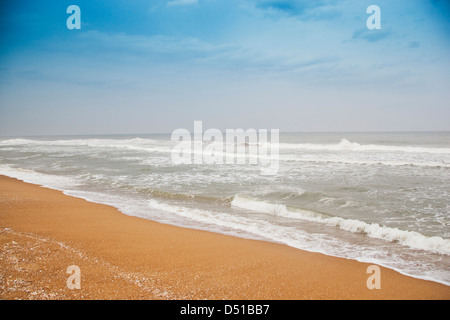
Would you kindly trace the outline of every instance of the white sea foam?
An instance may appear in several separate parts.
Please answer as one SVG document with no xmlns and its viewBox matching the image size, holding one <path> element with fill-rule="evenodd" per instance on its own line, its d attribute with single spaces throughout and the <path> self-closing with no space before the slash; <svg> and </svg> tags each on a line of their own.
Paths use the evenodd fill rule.
<svg viewBox="0 0 450 320">
<path fill-rule="evenodd" d="M 367 144 L 360 144 L 356 142 L 352 142 L 344 138 L 339 143 L 333 144 L 298 143 L 278 143 L 280 149 L 294 149 L 313 150 L 336 151 L 373 151 L 394 152 L 417 153 L 450 154 L 450 148 L 440 147 L 403 146 L 393 145 Z M 149 144 L 160 144 L 165 141 L 145 138 L 117 139 L 101 139 L 97 138 L 77 139 L 42 140 L 18 138 L 0 140 L 0 145 L 46 145 L 69 146 L 107 146 L 111 147 L 118 146 L 146 146 Z"/>
<path fill-rule="evenodd" d="M 73 177 L 68 177 L 55 175 L 51 175 L 38 172 L 29 169 L 15 168 L 5 165 L 0 165 L 0 174 L 18 179 L 29 183 L 41 185 L 50 188 L 64 191 L 62 190 L 80 185 L 80 182 Z"/>
<path fill-rule="evenodd" d="M 76 147 L 84 147 L 97 150 L 102 149 L 110 150 L 139 151 L 151 153 L 171 153 L 172 149 L 166 142 L 167 146 L 162 145 L 164 141 L 140 138 L 124 139 L 96 139 L 92 138 L 88 139 L 46 140 L 36 140 L 17 138 L 16 139 L 0 140 L 0 146 L 15 146 L 22 147 L 26 146 L 35 147 L 40 147 L 42 151 L 53 152 L 61 151 L 60 147 L 74 154 L 80 153 Z M 10 150 L 14 150 L 13 148 L 9 148 Z"/>
<path fill-rule="evenodd" d="M 47 140 L 16 138 L 10 139 L 0 140 L 0 145 L 47 145 L 70 146 L 89 146 L 108 145 L 112 146 L 117 145 L 124 145 L 128 144 L 135 145 L 139 145 L 151 143 L 157 143 L 157 140 L 141 138 L 121 139 L 101 139 L 97 138 L 77 139 L 69 139 Z"/>
<path fill-rule="evenodd" d="M 392 242 L 396 242 L 414 249 L 419 249 L 441 254 L 450 255 L 450 240 L 435 236 L 433 237 L 428 237 L 417 232 L 398 229 L 380 225 L 377 223 L 367 223 L 363 221 L 352 219 L 347 219 L 340 217 L 333 217 L 309 210 L 304 210 L 297 208 L 290 208 L 283 204 L 276 204 L 258 200 L 247 197 L 236 195 L 231 202 L 232 206 L 241 208 L 289 218 L 321 223 L 333 227 L 337 227 L 343 230 L 351 232 L 364 234 L 370 237 Z"/>
<path fill-rule="evenodd" d="M 280 149 L 291 149 L 312 150 L 335 151 L 370 151 L 393 152 L 416 153 L 448 154 L 450 154 L 450 148 L 440 147 L 430 147 L 408 146 L 387 145 L 369 144 L 360 144 L 356 142 L 352 142 L 344 138 L 337 144 L 324 144 L 302 143 L 279 143 Z"/>
<path fill-rule="evenodd" d="M 413 157 L 414 158 L 396 157 L 391 155 L 390 157 L 386 156 L 382 158 L 369 156 L 357 158 L 353 156 L 346 156 L 304 155 L 283 155 L 278 160 L 283 161 L 311 163 L 326 164 L 333 163 L 338 164 L 361 165 L 373 165 L 396 166 L 414 166 L 421 167 L 444 168 L 450 168 L 450 155 L 445 158 Z"/>
</svg>

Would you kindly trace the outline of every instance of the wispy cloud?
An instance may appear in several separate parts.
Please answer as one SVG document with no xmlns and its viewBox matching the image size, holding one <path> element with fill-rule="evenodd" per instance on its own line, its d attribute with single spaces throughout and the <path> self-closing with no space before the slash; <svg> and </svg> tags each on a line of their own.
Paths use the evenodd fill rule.
<svg viewBox="0 0 450 320">
<path fill-rule="evenodd" d="M 174 1 L 169 1 L 167 4 L 167 6 L 181 6 L 197 4 L 198 2 L 198 0 L 172 0 Z"/>
<path fill-rule="evenodd" d="M 362 28 L 357 30 L 353 33 L 352 39 L 357 40 L 357 39 L 361 39 L 365 40 L 369 42 L 376 42 L 390 37 L 394 34 L 391 28 L 388 29 L 370 30 L 367 28 Z"/>
<path fill-rule="evenodd" d="M 155 59 L 160 58 L 167 61 L 175 60 L 179 62 L 205 57 L 235 50 L 235 46 L 228 44 L 212 44 L 193 37 L 180 37 L 157 35 L 152 36 L 146 35 L 135 35 L 124 33 L 112 33 L 96 31 L 93 30 L 79 35 L 81 42 L 89 45 L 87 50 L 111 50 L 123 56 L 140 56 Z M 159 59 L 154 62 L 162 62 Z"/>
<path fill-rule="evenodd" d="M 316 1 L 300 0 L 295 1 L 275 0 L 256 0 L 256 8 L 266 11 L 269 15 L 274 16 L 282 14 L 287 16 L 294 17 L 304 20 L 331 20 L 341 15 L 340 11 L 335 6 L 335 1 L 331 0 L 320 0 Z"/>
<path fill-rule="evenodd" d="M 97 31 L 90 31 L 79 35 L 80 41 L 75 41 L 70 44 L 62 44 L 62 48 L 68 52 L 80 52 L 81 48 L 77 48 L 77 43 L 83 43 L 83 48 L 91 49 L 93 55 L 99 52 L 115 52 L 110 57 L 102 53 L 102 59 L 115 59 L 119 65 L 127 64 L 140 65 L 140 68 L 145 68 L 151 65 L 160 67 L 167 66 L 178 66 L 182 68 L 192 68 L 203 67 L 232 72 L 240 72 L 272 74 L 297 76 L 303 74 L 312 74 L 317 73 L 322 75 L 324 71 L 329 71 L 336 67 L 340 60 L 339 56 L 326 54 L 318 55 L 307 55 L 296 52 L 265 52 L 253 47 L 235 43 L 213 43 L 191 37 L 173 37 L 158 35 L 154 36 L 134 35 L 123 33 L 109 33 Z"/>
</svg>

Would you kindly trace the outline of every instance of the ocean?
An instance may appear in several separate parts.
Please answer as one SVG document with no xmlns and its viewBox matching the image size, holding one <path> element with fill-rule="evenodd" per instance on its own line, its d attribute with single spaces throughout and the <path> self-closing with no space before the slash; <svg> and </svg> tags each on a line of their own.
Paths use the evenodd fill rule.
<svg viewBox="0 0 450 320">
<path fill-rule="evenodd" d="M 381 265 L 411 276 L 450 285 L 450 220 L 449 211 L 450 189 L 450 132 L 431 132 L 427 133 L 279 133 L 279 149 L 277 174 L 261 175 L 260 165 L 252 163 L 175 163 L 171 156 L 176 142 L 171 140 L 171 134 L 16 137 L 0 138 L 0 174 L 62 191 L 66 194 L 113 206 L 125 214 L 174 225 L 211 231 L 240 237 L 282 243 L 299 249 Z"/>
</svg>

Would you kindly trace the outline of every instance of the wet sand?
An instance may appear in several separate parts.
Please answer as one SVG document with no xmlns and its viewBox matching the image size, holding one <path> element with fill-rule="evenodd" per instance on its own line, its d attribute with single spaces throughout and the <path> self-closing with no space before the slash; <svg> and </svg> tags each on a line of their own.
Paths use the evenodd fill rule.
<svg viewBox="0 0 450 320">
<path fill-rule="evenodd" d="M 282 299 L 450 299 L 450 287 L 433 282 L 412 278 L 386 268 L 380 267 L 381 289 L 368 289 L 367 284 L 369 264 L 303 251 L 283 245 L 261 241 L 244 239 L 208 232 L 172 226 L 122 214 L 112 207 L 65 195 L 61 192 L 30 184 L 0 175 L 0 299 Z M 69 289 L 66 282 L 71 275 L 66 269 L 73 264 L 80 267 L 81 289 Z"/>
</svg>

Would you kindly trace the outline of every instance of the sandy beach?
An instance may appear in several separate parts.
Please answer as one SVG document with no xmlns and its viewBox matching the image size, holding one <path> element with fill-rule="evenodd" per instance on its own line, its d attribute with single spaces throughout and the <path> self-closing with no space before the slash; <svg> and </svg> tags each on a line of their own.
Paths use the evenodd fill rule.
<svg viewBox="0 0 450 320">
<path fill-rule="evenodd" d="M 412 278 L 381 267 L 381 289 L 368 289 L 366 283 L 369 276 L 367 272 L 369 264 L 307 252 L 279 244 L 250 240 L 208 232 L 177 227 L 125 215 L 114 208 L 65 195 L 61 192 L 23 182 L 0 175 L 0 299 L 7 299 L 450 299 L 450 287 L 438 283 Z M 81 289 L 69 289 L 66 282 L 70 275 L 66 269 L 72 265 L 79 266 L 81 274 Z"/>
</svg>

